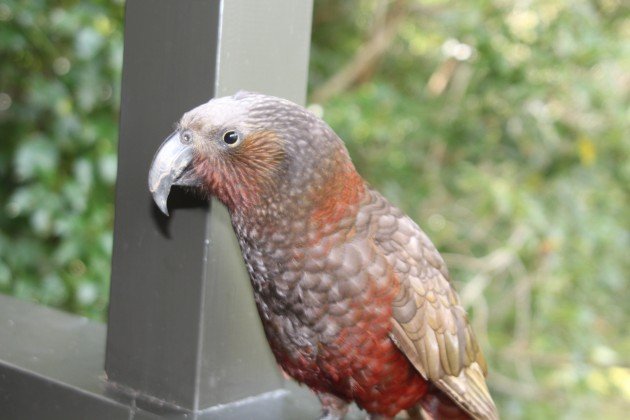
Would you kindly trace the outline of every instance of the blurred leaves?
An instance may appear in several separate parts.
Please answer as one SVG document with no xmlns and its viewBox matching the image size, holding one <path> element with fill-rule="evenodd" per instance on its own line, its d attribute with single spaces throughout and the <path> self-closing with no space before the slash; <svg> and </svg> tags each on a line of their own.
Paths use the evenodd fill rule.
<svg viewBox="0 0 630 420">
<path fill-rule="evenodd" d="M 122 45 L 122 2 L 98 1 L 83 2 L 66 0 L 53 5 L 45 1 L 4 1 L 0 2 L 0 123 L 0 175 L 3 179 L 0 194 L 0 291 L 62 308 L 99 319 L 105 319 L 110 268 L 113 209 L 113 189 L 116 167 L 116 141 Z"/>
<path fill-rule="evenodd" d="M 327 95 L 322 104 L 324 119 L 344 138 L 357 167 L 370 182 L 417 220 L 444 254 L 461 297 L 471 314 L 477 334 L 491 362 L 490 384 L 505 418 L 624 418 L 630 408 L 630 318 L 629 249 L 630 121 L 630 18 L 628 6 L 620 2 L 560 1 L 511 2 L 488 0 L 477 2 L 364 0 L 344 3 L 322 0 L 315 7 L 310 83 L 313 93 L 353 63 L 361 46 L 368 45 L 377 25 L 387 25 L 388 8 L 405 8 L 406 14 L 395 37 L 370 68 L 364 68 L 349 87 Z"/>
</svg>

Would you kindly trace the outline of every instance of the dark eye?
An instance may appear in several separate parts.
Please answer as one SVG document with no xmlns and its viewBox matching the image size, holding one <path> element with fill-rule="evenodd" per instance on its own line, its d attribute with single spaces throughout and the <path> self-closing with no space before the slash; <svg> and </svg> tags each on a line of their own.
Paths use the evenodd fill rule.
<svg viewBox="0 0 630 420">
<path fill-rule="evenodd" d="M 193 136 L 191 132 L 187 130 L 183 132 L 180 137 L 180 141 L 184 144 L 189 144 L 192 142 Z"/>
<path fill-rule="evenodd" d="M 236 132 L 232 130 L 225 132 L 223 136 L 223 141 L 227 144 L 231 146 L 235 145 L 239 140 L 239 136 L 237 132 Z"/>
</svg>

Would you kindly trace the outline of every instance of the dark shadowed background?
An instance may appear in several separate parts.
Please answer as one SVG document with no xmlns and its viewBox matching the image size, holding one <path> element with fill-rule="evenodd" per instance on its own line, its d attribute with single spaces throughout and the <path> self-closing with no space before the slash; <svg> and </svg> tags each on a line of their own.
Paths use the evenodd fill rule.
<svg viewBox="0 0 630 420">
<path fill-rule="evenodd" d="M 373 0 L 351 1 L 315 0 L 308 103 L 345 139 L 358 170 L 373 184 L 421 225 L 443 253 L 491 365 L 490 385 L 504 418 L 625 418 L 630 407 L 630 211 L 630 6 L 619 0 L 539 0 L 523 1 Z M 22 1 L 0 0 L 0 291 L 105 321 L 110 268 L 124 1 Z"/>
</svg>

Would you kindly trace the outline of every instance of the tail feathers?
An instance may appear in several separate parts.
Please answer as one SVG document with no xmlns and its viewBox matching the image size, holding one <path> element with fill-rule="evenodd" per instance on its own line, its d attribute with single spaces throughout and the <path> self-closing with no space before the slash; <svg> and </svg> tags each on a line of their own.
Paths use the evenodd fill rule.
<svg viewBox="0 0 630 420">
<path fill-rule="evenodd" d="M 474 419 L 485 420 L 498 420 L 499 418 L 496 408 L 488 390 L 485 380 L 485 376 L 480 365 L 476 362 L 461 371 L 457 377 L 448 375 L 436 381 L 436 386 L 440 388 L 444 393 L 468 412 Z"/>
</svg>

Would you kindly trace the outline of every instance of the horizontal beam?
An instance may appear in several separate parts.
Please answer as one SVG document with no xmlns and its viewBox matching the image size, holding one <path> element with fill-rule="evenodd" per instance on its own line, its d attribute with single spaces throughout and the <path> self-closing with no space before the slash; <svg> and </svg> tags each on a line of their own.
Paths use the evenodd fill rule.
<svg viewBox="0 0 630 420">
<path fill-rule="evenodd" d="M 126 401 L 118 401 L 110 396 L 103 373 L 105 338 L 105 325 L 35 304 L 0 295 L 0 417 L 10 419 L 73 419 L 130 419 L 131 405 Z M 140 409 L 135 418 L 153 418 Z"/>
<path fill-rule="evenodd" d="M 267 420 L 316 419 L 319 413 L 319 405 L 309 389 L 292 384 L 282 389 L 196 412 L 169 407 L 158 401 L 147 400 L 137 395 L 116 389 L 107 382 L 103 371 L 105 340 L 105 325 L 87 319 L 35 304 L 0 295 L 0 419 L 23 420 L 39 419 L 54 420 L 132 420 L 165 419 L 178 420 L 232 420 L 252 418 Z M 364 418 L 356 409 L 346 418 L 350 420 Z"/>
</svg>

